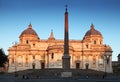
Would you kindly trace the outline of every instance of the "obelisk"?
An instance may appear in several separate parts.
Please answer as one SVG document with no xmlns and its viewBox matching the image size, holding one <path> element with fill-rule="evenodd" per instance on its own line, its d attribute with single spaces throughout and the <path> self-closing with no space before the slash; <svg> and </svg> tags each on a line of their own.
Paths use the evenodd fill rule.
<svg viewBox="0 0 120 82">
<path fill-rule="evenodd" d="M 62 65 L 64 70 L 69 70 L 70 68 L 70 61 L 69 48 L 69 35 L 68 22 L 68 17 L 67 4 L 66 6 L 65 16 L 65 20 L 64 33 L 64 53 L 62 57 Z"/>
</svg>

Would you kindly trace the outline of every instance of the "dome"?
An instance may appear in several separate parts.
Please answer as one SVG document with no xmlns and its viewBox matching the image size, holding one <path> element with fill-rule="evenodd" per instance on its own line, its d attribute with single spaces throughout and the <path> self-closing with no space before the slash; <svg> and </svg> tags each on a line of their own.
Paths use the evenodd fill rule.
<svg viewBox="0 0 120 82">
<path fill-rule="evenodd" d="M 21 33 L 20 37 L 24 35 L 24 34 L 28 34 L 38 36 L 36 32 L 32 29 L 32 25 L 30 23 L 28 27 L 28 28 Z"/>
<path fill-rule="evenodd" d="M 92 23 L 91 28 L 91 29 L 86 32 L 85 36 L 95 35 L 99 35 L 102 36 L 102 34 L 94 28 L 94 25 Z"/>
</svg>

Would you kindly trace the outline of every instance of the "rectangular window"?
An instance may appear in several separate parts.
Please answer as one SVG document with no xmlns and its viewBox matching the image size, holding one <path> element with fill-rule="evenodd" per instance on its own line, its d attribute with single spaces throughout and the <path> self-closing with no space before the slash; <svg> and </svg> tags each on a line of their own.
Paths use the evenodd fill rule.
<svg viewBox="0 0 120 82">
<path fill-rule="evenodd" d="M 96 40 L 94 40 L 94 44 L 96 44 Z"/>
<path fill-rule="evenodd" d="M 29 43 L 27 39 L 26 42 L 27 45 Z"/>
</svg>

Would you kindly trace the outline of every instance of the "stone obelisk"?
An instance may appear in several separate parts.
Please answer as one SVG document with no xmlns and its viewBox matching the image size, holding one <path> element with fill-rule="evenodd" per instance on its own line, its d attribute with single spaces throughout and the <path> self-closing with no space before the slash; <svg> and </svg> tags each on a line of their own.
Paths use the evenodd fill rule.
<svg viewBox="0 0 120 82">
<path fill-rule="evenodd" d="M 70 68 L 70 61 L 69 48 L 69 35 L 68 22 L 68 17 L 67 4 L 66 6 L 65 17 L 65 21 L 64 34 L 64 53 L 62 57 L 62 65 L 64 70 L 69 70 Z"/>
</svg>

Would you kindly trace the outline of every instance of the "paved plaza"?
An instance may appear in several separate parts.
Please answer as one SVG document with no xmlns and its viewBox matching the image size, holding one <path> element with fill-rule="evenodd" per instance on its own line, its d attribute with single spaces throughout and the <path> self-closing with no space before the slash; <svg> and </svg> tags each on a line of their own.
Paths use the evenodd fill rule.
<svg viewBox="0 0 120 82">
<path fill-rule="evenodd" d="M 54 77 L 50 76 L 44 77 L 46 76 L 42 77 L 36 77 L 38 76 L 34 77 L 36 76 L 33 77 L 23 78 L 23 76 L 18 76 L 18 77 L 7 75 L 0 75 L 0 82 L 120 82 L 120 75 L 116 75 L 108 76 L 104 78 L 99 76 L 93 76 L 95 77 L 91 76 L 93 77 L 89 76 L 84 76 L 72 77 L 66 78 L 58 77 L 52 76 Z"/>
</svg>

